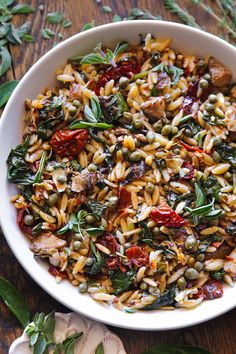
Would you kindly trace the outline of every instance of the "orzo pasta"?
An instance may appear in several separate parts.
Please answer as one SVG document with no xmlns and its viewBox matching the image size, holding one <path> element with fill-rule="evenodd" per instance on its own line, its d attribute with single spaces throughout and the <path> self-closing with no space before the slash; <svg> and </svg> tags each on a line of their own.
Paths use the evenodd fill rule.
<svg viewBox="0 0 236 354">
<path fill-rule="evenodd" d="M 213 57 L 202 59 L 172 50 L 169 39 L 154 38 L 149 34 L 136 46 L 130 46 L 125 42 L 119 43 L 114 51 L 97 45 L 93 52 L 83 57 L 69 59 L 65 69 L 57 71 L 58 87 L 51 90 L 44 90 L 35 100 L 26 100 L 26 122 L 22 144 L 11 151 L 7 161 L 9 181 L 17 185 L 18 194 L 11 199 L 17 210 L 17 224 L 31 241 L 31 248 L 38 258 L 45 259 L 50 264 L 49 271 L 58 280 L 67 279 L 83 293 L 88 293 L 97 301 L 114 304 L 117 308 L 128 312 L 161 308 L 194 307 L 206 299 L 213 299 L 223 295 L 223 282 L 231 286 L 236 275 L 236 87 L 231 84 L 231 72 Z"/>
</svg>

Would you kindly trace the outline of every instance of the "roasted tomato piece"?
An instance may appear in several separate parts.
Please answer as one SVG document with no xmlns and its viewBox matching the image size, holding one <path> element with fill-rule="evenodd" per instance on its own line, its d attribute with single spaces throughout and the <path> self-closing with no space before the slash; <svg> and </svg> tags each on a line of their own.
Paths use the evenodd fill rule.
<svg viewBox="0 0 236 354">
<path fill-rule="evenodd" d="M 52 266 L 50 266 L 48 270 L 50 274 L 56 277 L 57 276 L 58 276 L 64 279 L 68 278 L 67 273 L 65 272 L 60 272 L 56 267 Z"/>
<path fill-rule="evenodd" d="M 213 299 L 221 297 L 223 294 L 223 286 L 221 282 L 214 280 L 208 280 L 203 286 L 203 287 L 199 289 L 198 293 L 193 297 L 197 298 L 202 297 L 207 300 L 213 300 Z"/>
<path fill-rule="evenodd" d="M 124 209 L 130 206 L 131 204 L 131 194 L 126 188 L 122 187 L 119 188 L 118 197 L 118 209 Z"/>
<path fill-rule="evenodd" d="M 180 178 L 182 179 L 189 180 L 187 179 L 192 179 L 194 175 L 194 168 L 192 164 L 188 163 L 185 162 L 182 167 L 187 169 L 190 171 L 188 172 L 182 177 Z"/>
<path fill-rule="evenodd" d="M 137 246 L 133 246 L 129 248 L 125 252 L 128 259 L 128 264 L 131 268 L 134 265 L 138 267 L 141 267 L 148 263 L 149 259 L 149 257 L 145 250 L 141 247 Z"/>
<path fill-rule="evenodd" d="M 59 155 L 65 157 L 72 157 L 76 155 L 82 150 L 85 145 L 88 138 L 88 131 L 85 129 L 80 129 L 74 130 L 64 129 L 62 130 L 57 130 L 53 135 L 50 141 L 50 143 L 54 151 Z"/>
<path fill-rule="evenodd" d="M 167 205 L 163 205 L 151 211 L 150 215 L 152 219 L 156 222 L 158 226 L 164 226 L 176 228 L 186 225 L 186 220 L 185 220 Z"/>
<path fill-rule="evenodd" d="M 102 245 L 108 249 L 112 254 L 116 252 L 118 249 L 118 244 L 113 235 L 107 232 L 103 235 L 99 236 L 97 239 L 97 243 L 101 244 Z"/>
<path fill-rule="evenodd" d="M 190 151 L 194 151 L 194 152 L 196 151 L 202 153 L 204 153 L 204 151 L 200 148 L 198 146 L 194 146 L 188 145 L 189 144 L 182 142 L 184 141 L 179 140 L 180 145 L 182 145 L 186 150 Z"/>
<path fill-rule="evenodd" d="M 24 217 L 27 213 L 26 212 L 26 208 L 23 208 L 19 210 L 17 216 L 17 223 L 19 227 L 23 232 L 27 233 L 27 234 L 32 236 L 32 232 L 33 226 L 26 226 L 24 222 Z"/>
</svg>

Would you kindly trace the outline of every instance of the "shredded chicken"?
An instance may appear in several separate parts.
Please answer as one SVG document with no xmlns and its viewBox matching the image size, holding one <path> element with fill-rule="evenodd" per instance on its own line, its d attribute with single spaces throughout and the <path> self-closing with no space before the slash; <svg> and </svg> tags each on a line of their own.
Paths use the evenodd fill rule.
<svg viewBox="0 0 236 354">
<path fill-rule="evenodd" d="M 218 61 L 213 57 L 210 57 L 208 65 L 209 67 L 209 71 L 211 75 L 212 79 L 212 82 L 214 86 L 221 87 L 226 85 L 229 84 L 232 78 L 232 74 L 230 70 L 226 68 Z"/>
<path fill-rule="evenodd" d="M 144 102 L 141 104 L 141 108 L 145 116 L 152 120 L 156 120 L 155 121 L 165 118 L 165 112 L 166 106 L 165 99 L 162 95 L 161 97 L 150 98 L 148 101 Z"/>
<path fill-rule="evenodd" d="M 66 245 L 66 241 L 59 238 L 48 232 L 49 233 L 44 233 L 34 239 L 33 243 L 31 245 L 31 249 L 34 253 L 46 255 L 50 255 L 54 253 L 56 249 L 57 250 L 60 249 Z"/>
</svg>

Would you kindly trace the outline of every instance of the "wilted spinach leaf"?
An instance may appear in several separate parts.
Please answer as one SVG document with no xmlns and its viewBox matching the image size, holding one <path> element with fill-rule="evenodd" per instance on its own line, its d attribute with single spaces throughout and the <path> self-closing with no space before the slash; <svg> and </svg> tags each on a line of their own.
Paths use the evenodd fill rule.
<svg viewBox="0 0 236 354">
<path fill-rule="evenodd" d="M 124 98 L 121 93 L 116 93 L 118 94 L 108 96 L 100 97 L 100 102 L 102 111 L 104 118 L 105 121 L 111 124 L 113 124 L 119 120 L 123 115 L 124 112 L 128 110 L 128 108 Z"/>
<path fill-rule="evenodd" d="M 91 211 L 94 214 L 100 218 L 101 218 L 104 212 L 107 208 L 107 205 L 105 204 L 100 203 L 98 200 L 93 199 L 89 199 L 86 205 Z"/>
<path fill-rule="evenodd" d="M 223 161 L 226 161 L 230 163 L 235 166 L 236 166 L 236 147 L 233 147 L 229 145 L 226 143 L 222 143 L 218 145 L 217 145 L 215 150 L 217 151 Z"/>
<path fill-rule="evenodd" d="M 136 272 L 133 270 L 131 270 L 125 273 L 122 273 L 120 270 L 114 274 L 111 279 L 114 290 L 115 295 L 117 295 L 123 291 L 130 289 L 132 287 L 134 280 L 136 276 Z"/>
<path fill-rule="evenodd" d="M 85 272 L 90 275 L 92 276 L 95 275 L 101 271 L 101 267 L 103 266 L 104 262 L 104 258 L 100 251 L 97 249 L 92 241 L 90 241 L 90 245 L 92 253 L 93 263 L 91 266 L 86 266 L 85 268 Z"/>
<path fill-rule="evenodd" d="M 141 162 L 136 164 L 134 164 L 131 166 L 131 170 L 129 174 L 128 174 L 126 178 L 121 184 L 121 185 L 125 185 L 130 183 L 134 180 L 138 179 L 144 175 L 147 172 L 148 168 L 148 167 L 142 159 Z"/>
<path fill-rule="evenodd" d="M 175 301 L 175 287 L 173 286 L 167 290 L 155 300 L 152 304 L 148 305 L 141 310 L 152 310 L 160 308 L 160 307 L 173 305 Z"/>
</svg>

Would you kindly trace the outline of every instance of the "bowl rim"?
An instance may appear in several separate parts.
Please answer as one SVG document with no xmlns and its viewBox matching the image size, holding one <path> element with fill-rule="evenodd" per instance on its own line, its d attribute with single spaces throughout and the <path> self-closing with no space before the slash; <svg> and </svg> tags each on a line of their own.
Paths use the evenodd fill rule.
<svg viewBox="0 0 236 354">
<path fill-rule="evenodd" d="M 151 330 L 156 330 L 160 331 L 165 330 L 172 330 L 187 327 L 208 321 L 225 313 L 232 309 L 236 306 L 236 299 L 234 304 L 226 304 L 221 308 L 216 306 L 216 310 L 214 314 L 203 316 L 205 318 L 196 319 L 192 318 L 184 324 L 174 324 L 170 323 L 164 326 L 151 325 L 145 326 L 136 325 L 135 323 L 129 324 L 129 321 L 117 321 L 116 316 L 112 316 L 108 319 L 99 318 L 95 313 L 88 313 L 84 308 L 79 309 L 72 305 L 50 289 L 48 289 L 46 285 L 42 280 L 38 279 L 36 274 L 30 269 L 29 269 L 20 255 L 14 247 L 8 235 L 7 226 L 4 221 L 4 217 L 3 213 L 0 213 L 0 223 L 5 238 L 12 252 L 20 264 L 35 282 L 47 293 L 60 303 L 72 310 L 94 320 L 108 324 L 117 327 L 129 329 L 150 331 Z M 114 29 L 118 28 L 122 25 L 128 26 L 137 26 L 140 24 L 144 25 L 145 23 L 149 24 L 152 22 L 156 24 L 159 28 L 169 27 L 176 30 L 180 28 L 197 35 L 200 37 L 204 37 L 226 47 L 236 54 L 236 48 L 222 39 L 200 29 L 187 26 L 183 24 L 168 21 L 148 20 L 136 20 L 134 21 L 130 21 L 111 23 L 98 26 L 87 31 L 78 33 L 72 36 L 60 43 L 55 47 L 51 49 L 40 58 L 36 62 L 26 73 L 22 78 L 7 103 L 0 120 L 0 131 L 1 133 L 3 124 L 8 115 L 10 108 L 13 103 L 15 98 L 23 85 L 34 71 L 43 63 L 49 59 L 52 53 L 60 52 L 63 47 L 68 44 L 88 36 L 92 36 L 95 32 L 106 29 L 114 28 Z"/>
</svg>

